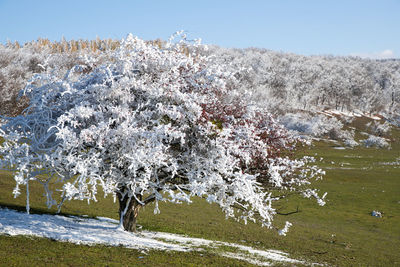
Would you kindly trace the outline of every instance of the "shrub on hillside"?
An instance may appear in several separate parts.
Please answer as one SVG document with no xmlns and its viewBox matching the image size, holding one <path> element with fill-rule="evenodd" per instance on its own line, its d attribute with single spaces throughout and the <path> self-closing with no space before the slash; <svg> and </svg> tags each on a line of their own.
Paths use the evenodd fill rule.
<svg viewBox="0 0 400 267">
<path fill-rule="evenodd" d="M 389 148 L 390 146 L 390 145 L 386 140 L 385 138 L 380 137 L 372 135 L 369 135 L 369 137 L 367 139 L 359 141 L 362 143 L 367 147 L 372 147 L 385 148 Z"/>
<path fill-rule="evenodd" d="M 367 127 L 370 128 L 373 132 L 375 134 L 379 136 L 387 135 L 390 132 L 391 128 L 392 125 L 388 122 L 386 121 L 383 123 L 382 123 L 379 121 L 375 121 L 367 124 Z"/>
</svg>

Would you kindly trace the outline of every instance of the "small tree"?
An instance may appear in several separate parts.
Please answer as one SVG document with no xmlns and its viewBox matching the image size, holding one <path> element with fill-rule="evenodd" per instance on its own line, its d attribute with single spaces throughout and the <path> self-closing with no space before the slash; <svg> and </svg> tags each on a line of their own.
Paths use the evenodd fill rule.
<svg viewBox="0 0 400 267">
<path fill-rule="evenodd" d="M 305 188 L 315 176 L 323 173 L 314 166 L 306 167 L 311 158 L 292 160 L 283 154 L 294 148 L 295 140 L 290 138 L 285 130 L 265 111 L 247 102 L 245 96 L 235 93 L 236 82 L 234 77 L 212 59 L 197 54 L 200 44 L 183 41 L 166 44 L 161 48 L 129 35 L 121 44 L 119 49 L 110 53 L 110 62 L 86 74 L 77 65 L 62 80 L 50 75 L 39 75 L 33 78 L 23 92 L 30 100 L 29 106 L 21 116 L 9 118 L 2 128 L 2 134 L 5 140 L 0 149 L 2 155 L 1 162 L 3 168 L 15 171 L 16 187 L 13 194 L 18 195 L 20 185 L 26 185 L 27 189 L 31 180 L 41 182 L 46 190 L 48 207 L 56 204 L 49 189 L 51 178 L 63 183 L 60 207 L 64 200 L 79 199 L 96 200 L 97 190 L 100 185 L 105 194 L 112 194 L 119 202 L 120 224 L 126 231 L 135 231 L 139 208 L 151 202 L 155 202 L 155 213 L 159 213 L 157 201 L 189 202 L 192 196 L 206 197 L 207 201 L 217 203 L 228 216 L 245 220 L 259 220 L 263 226 L 271 227 L 275 210 L 272 203 L 280 198 L 272 196 L 272 190 L 288 190 L 302 192 L 306 197 L 315 196 L 322 205 L 324 200 L 318 197 L 315 190 Z M 27 207 L 29 213 L 29 191 Z"/>
</svg>

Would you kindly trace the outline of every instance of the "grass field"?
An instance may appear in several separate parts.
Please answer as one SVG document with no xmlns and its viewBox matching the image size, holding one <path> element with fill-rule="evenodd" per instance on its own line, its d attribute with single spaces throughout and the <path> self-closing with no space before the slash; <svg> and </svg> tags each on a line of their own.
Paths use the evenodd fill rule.
<svg viewBox="0 0 400 267">
<path fill-rule="evenodd" d="M 314 186 L 328 193 L 326 206 L 320 207 L 313 201 L 298 198 L 288 204 L 282 203 L 282 212 L 295 210 L 298 205 L 300 212 L 287 216 L 277 216 L 275 225 L 282 226 L 287 219 L 294 224 L 285 238 L 274 232 L 251 223 L 247 225 L 226 219 L 216 205 L 211 205 L 198 198 L 190 205 L 160 204 L 161 215 L 154 215 L 152 206 L 146 207 L 139 216 L 139 224 L 148 230 L 184 234 L 189 236 L 237 243 L 262 249 L 278 249 L 289 253 L 293 258 L 335 266 L 400 266 L 400 130 L 393 130 L 391 134 L 392 146 L 391 150 L 359 147 L 345 150 L 335 149 L 335 144 L 328 142 L 317 142 L 311 147 L 299 153 L 324 158 L 318 163 L 327 173 L 323 180 L 316 182 Z M 225 258 L 209 250 L 198 252 L 172 252 L 154 251 L 144 254 L 137 250 L 118 247 L 92 246 L 81 246 L 44 239 L 21 236 L 15 237 L 0 235 L 0 265 L 54 265 L 75 266 L 80 265 L 117 266 L 121 265 L 160 266 L 243 266 L 250 265 L 243 261 Z M 117 219 L 117 206 L 110 197 L 88 205 L 84 202 L 74 201 L 66 203 L 62 211 L 66 214 L 110 217 Z M 12 197 L 14 182 L 11 173 L 3 172 L 0 175 L 0 206 L 24 210 L 25 200 L 23 193 L 17 200 Z M 55 212 L 45 207 L 41 189 L 34 186 L 31 190 L 31 203 L 32 213 Z M 384 213 L 382 218 L 370 216 L 373 209 Z"/>
</svg>

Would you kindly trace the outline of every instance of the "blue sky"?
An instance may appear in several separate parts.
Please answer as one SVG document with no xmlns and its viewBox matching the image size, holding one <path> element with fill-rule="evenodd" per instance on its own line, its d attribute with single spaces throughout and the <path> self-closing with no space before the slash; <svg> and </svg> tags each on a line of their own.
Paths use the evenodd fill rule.
<svg viewBox="0 0 400 267">
<path fill-rule="evenodd" d="M 186 30 L 191 38 L 202 38 L 203 43 L 216 44 L 225 47 L 257 47 L 308 55 L 312 54 L 355 55 L 374 57 L 400 57 L 400 0 L 282 0 L 278 1 L 258 0 L 193 0 L 180 1 L 176 0 L 134 0 L 130 1 L 118 0 L 111 1 L 73 0 L 64 1 L 54 0 L 0 0 L 0 42 L 3 43 L 9 40 L 23 43 L 41 37 L 59 41 L 63 35 L 67 40 L 72 39 L 117 38 L 124 38 L 128 32 L 145 39 L 167 38 L 177 30 Z"/>
</svg>

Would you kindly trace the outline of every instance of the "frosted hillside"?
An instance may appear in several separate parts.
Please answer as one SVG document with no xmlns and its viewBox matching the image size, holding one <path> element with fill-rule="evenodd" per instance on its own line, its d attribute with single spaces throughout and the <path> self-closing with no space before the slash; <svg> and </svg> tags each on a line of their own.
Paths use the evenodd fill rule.
<svg viewBox="0 0 400 267">
<path fill-rule="evenodd" d="M 197 55 L 211 55 L 216 62 L 229 63 L 230 71 L 234 73 L 241 86 L 240 90 L 246 90 L 252 93 L 251 101 L 269 109 L 287 127 L 291 130 L 316 137 L 324 135 L 334 139 L 346 140 L 353 146 L 351 131 L 332 133 L 331 129 L 339 129 L 346 123 L 335 114 L 320 113 L 327 110 L 351 116 L 342 116 L 346 121 L 358 114 L 372 116 L 378 114 L 393 126 L 400 126 L 400 60 L 382 60 L 362 59 L 357 57 L 305 56 L 255 48 L 241 49 L 229 49 L 211 45 L 207 46 L 200 45 L 181 52 Z M 110 53 L 120 46 L 120 41 L 114 40 L 70 41 L 52 42 L 43 39 L 22 45 L 10 43 L 0 46 L 0 114 L 15 115 L 21 112 L 25 106 L 26 100 L 18 97 L 18 93 L 35 73 L 55 73 L 62 78 L 74 66 L 79 66 L 82 74 L 89 73 L 97 66 L 110 60 Z M 156 46 L 162 47 L 166 42 L 158 40 L 149 42 Z"/>
</svg>

